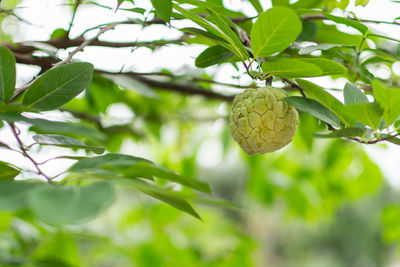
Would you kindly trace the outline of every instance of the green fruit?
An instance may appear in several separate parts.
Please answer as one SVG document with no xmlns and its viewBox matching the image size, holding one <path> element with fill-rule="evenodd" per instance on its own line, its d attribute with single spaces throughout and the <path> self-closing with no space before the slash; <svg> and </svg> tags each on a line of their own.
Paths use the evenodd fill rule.
<svg viewBox="0 0 400 267">
<path fill-rule="evenodd" d="M 239 94 L 234 98 L 230 120 L 230 131 L 233 138 L 247 154 L 252 155 L 259 153 L 262 154 L 278 150 L 290 143 L 296 131 L 298 123 L 298 114 L 294 107 L 288 104 L 284 99 L 287 95 L 281 88 L 266 87 L 268 88 L 250 88 Z"/>
</svg>

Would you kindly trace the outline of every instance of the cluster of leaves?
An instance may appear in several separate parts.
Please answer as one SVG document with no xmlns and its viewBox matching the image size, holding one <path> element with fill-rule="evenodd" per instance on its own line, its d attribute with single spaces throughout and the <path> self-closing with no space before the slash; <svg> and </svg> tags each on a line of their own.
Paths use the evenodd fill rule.
<svg viewBox="0 0 400 267">
<path fill-rule="evenodd" d="M 37 174 L 46 179 L 48 183 L 44 183 L 34 180 L 14 181 L 13 178 L 25 170 L 17 165 L 0 162 L 1 172 L 1 209 L 14 210 L 29 208 L 41 220 L 52 225 L 58 225 L 82 223 L 96 216 L 114 200 L 114 183 L 138 190 L 163 201 L 200 219 L 200 217 L 187 201 L 191 195 L 174 193 L 170 190 L 155 186 L 154 176 L 206 193 L 210 193 L 209 185 L 184 176 L 164 167 L 159 166 L 148 160 L 128 155 L 109 153 L 104 154 L 105 148 L 95 145 L 87 145 L 77 139 L 61 134 L 70 133 L 83 137 L 103 139 L 103 135 L 92 128 L 63 122 L 40 119 L 33 119 L 20 113 L 25 112 L 35 113 L 57 109 L 74 98 L 91 83 L 93 71 L 93 64 L 78 62 L 57 66 L 49 70 L 22 89 L 15 91 L 15 59 L 12 52 L 7 47 L 0 47 L 0 71 L 1 88 L 0 95 L 1 103 L 0 118 L 8 124 L 18 142 L 20 151 L 11 148 L 8 144 L 2 143 L 2 148 L 17 151 L 31 160 L 37 170 Z M 47 134 L 37 134 L 33 136 L 34 145 L 64 147 L 74 149 L 81 149 L 103 155 L 95 157 L 85 157 L 63 156 L 57 157 L 78 160 L 67 171 L 62 173 L 65 177 L 57 180 L 58 175 L 54 177 L 49 177 L 39 168 L 41 164 L 32 159 L 28 152 L 30 148 L 25 146 L 20 139 L 16 123 L 24 122 L 34 126 Z M 83 186 L 72 185 L 68 186 L 58 186 L 72 180 L 83 180 L 89 185 Z M 17 104 L 13 103 L 25 89 L 21 102 Z"/>
<path fill-rule="evenodd" d="M 308 1 L 300 1 L 292 5 L 284 1 L 273 2 L 274 7 L 264 12 L 256 1 L 251 2 L 259 13 L 254 25 L 247 21 L 245 26 L 235 23 L 216 9 L 214 3 L 187 1 L 179 1 L 197 6 L 196 10 L 187 10 L 177 5 L 173 7 L 185 17 L 203 28 L 183 28 L 182 31 L 194 34 L 215 44 L 202 52 L 196 59 L 196 66 L 207 67 L 222 62 L 242 61 L 249 75 L 254 79 L 264 80 L 272 76 L 280 78 L 301 91 L 303 97 L 289 97 L 286 101 L 300 110 L 311 114 L 327 124 L 332 133 L 326 134 L 315 134 L 316 137 L 345 137 L 364 143 L 374 143 L 386 140 L 399 145 L 398 133 L 399 101 L 400 89 L 390 88 L 391 83 L 396 85 L 397 76 L 392 73 L 392 79 L 385 82 L 373 75 L 367 68 L 371 66 L 390 66 L 399 59 L 398 50 L 391 52 L 380 49 L 381 42 L 378 38 L 388 39 L 396 42 L 400 41 L 390 37 L 373 33 L 360 19 L 335 16 L 323 10 L 307 9 Z M 335 78 L 345 77 L 348 81 L 343 89 L 344 105 L 323 88 L 308 81 L 299 79 L 295 82 L 287 79 L 296 78 L 326 76 L 326 74 Z M 314 21 L 311 19 L 321 19 L 348 26 L 360 34 L 349 34 L 339 31 L 336 26 Z M 199 11 L 205 9 L 209 16 L 204 18 L 198 15 Z M 377 48 L 371 48 L 366 41 L 375 41 Z M 252 69 L 253 62 L 257 63 L 256 71 Z M 320 1 L 321 7 L 329 2 Z M 348 5 L 341 1 L 343 9 Z M 314 55 L 316 51 L 320 52 L 319 56 Z M 314 45 L 306 45 L 313 41 Z M 372 95 L 373 99 L 366 96 Z"/>
</svg>

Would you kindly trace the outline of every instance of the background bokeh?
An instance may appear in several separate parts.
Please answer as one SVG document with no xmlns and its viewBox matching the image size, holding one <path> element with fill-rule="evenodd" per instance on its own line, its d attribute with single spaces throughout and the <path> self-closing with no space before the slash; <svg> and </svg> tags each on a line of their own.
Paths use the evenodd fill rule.
<svg viewBox="0 0 400 267">
<path fill-rule="evenodd" d="M 210 183 L 215 195 L 236 204 L 237 208 L 227 209 L 194 203 L 204 222 L 195 219 L 172 207 L 134 191 L 119 188 L 116 202 L 95 220 L 82 225 L 57 228 L 40 223 L 29 212 L 0 212 L 0 259 L 7 259 L 8 266 L 18 266 L 27 259 L 46 259 L 35 263 L 41 266 L 164 266 L 274 266 L 357 267 L 400 266 L 397 243 L 400 239 L 400 196 L 397 189 L 400 177 L 398 169 L 399 149 L 386 144 L 364 145 L 343 140 L 316 139 L 311 135 L 325 127 L 312 116 L 302 113 L 300 117 L 300 126 L 293 142 L 281 151 L 261 156 L 246 156 L 230 138 L 227 121 L 230 105 L 221 101 L 160 91 L 153 97 L 154 92 L 136 85 L 130 90 L 104 85 L 108 80 L 96 75 L 90 89 L 90 96 L 84 94 L 67 104 L 65 108 L 87 111 L 93 109 L 99 110 L 102 122 L 117 129 L 103 144 L 110 152 L 119 152 L 144 157 L 184 174 Z M 177 75 L 194 73 L 223 82 L 246 84 L 251 80 L 242 70 L 227 64 L 202 70 L 194 68 L 194 58 L 205 48 L 201 44 L 183 46 L 170 45 L 154 50 L 145 47 L 112 49 L 89 47 L 75 59 L 91 62 L 99 68 L 111 71 L 127 70 L 144 72 L 163 71 Z M 70 2 L 61 0 L 25 0 L 19 2 L 15 11 L 25 22 L 1 13 L 1 41 L 14 41 L 47 40 L 57 28 L 67 28 L 72 14 Z M 103 40 L 135 41 L 168 40 L 179 38 L 180 32 L 174 27 L 182 27 L 191 23 L 179 21 L 172 23 L 172 27 L 159 25 L 143 28 L 139 25 L 120 26 L 104 35 Z M 111 22 L 142 15 L 88 4 L 78 10 L 70 36 L 77 36 L 86 29 L 102 23 Z M 391 21 L 400 14 L 400 5 L 390 1 L 373 0 L 365 7 L 355 7 L 351 0 L 348 12 L 353 11 L 362 18 Z M 17 65 L 18 85 L 23 85 L 39 72 L 37 67 Z M 255 15 L 247 1 L 227 0 L 226 5 L 249 16 Z M 1 150 L 0 159 L 11 163 L 15 161 L 32 168 L 19 154 Z M 43 166 L 50 173 L 55 173 L 73 164 L 67 160 L 57 160 Z M 329 87 L 343 88 L 345 79 L 318 78 L 311 80 Z M 41 148 L 33 154 L 43 160 L 69 150 Z M 378 30 L 400 39 L 400 27 L 391 25 L 374 25 Z M 43 117 L 74 120 L 67 112 L 45 112 Z M 0 139 L 14 143 L 6 126 L 0 129 Z M 115 7 L 117 1 L 94 1 L 101 5 Z M 150 11 L 151 3 L 146 1 L 134 2 Z M 222 92 L 239 92 L 236 88 L 216 87 Z M 22 136 L 29 145 L 32 135 L 26 131 Z M 376 69 L 374 74 L 384 76 L 387 70 Z M 61 58 L 69 54 L 66 50 L 57 52 Z M 117 130 L 128 124 L 130 130 Z M 122 7 L 130 7 L 132 3 L 124 3 Z M 35 266 L 25 262 L 23 266 Z M 343 31 L 352 32 L 343 26 Z M 22 130 L 28 127 L 20 124 Z"/>
</svg>

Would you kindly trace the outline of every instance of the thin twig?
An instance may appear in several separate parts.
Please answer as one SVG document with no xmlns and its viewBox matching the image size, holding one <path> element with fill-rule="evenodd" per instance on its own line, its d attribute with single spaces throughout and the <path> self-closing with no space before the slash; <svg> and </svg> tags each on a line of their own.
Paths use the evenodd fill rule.
<svg viewBox="0 0 400 267">
<path fill-rule="evenodd" d="M 282 78 L 282 82 L 283 81 L 289 84 L 294 88 L 298 89 L 301 94 L 304 98 L 308 98 L 307 97 L 304 91 L 300 86 L 286 78 Z"/>
<path fill-rule="evenodd" d="M 81 51 L 88 45 L 95 40 L 97 40 L 99 36 L 108 30 L 112 29 L 116 26 L 112 24 L 105 27 L 101 28 L 98 33 L 97 35 L 90 39 L 88 39 L 84 41 L 75 49 L 67 56 L 67 58 L 53 65 L 52 69 L 53 68 L 69 63 L 74 55 Z M 11 102 L 19 95 L 28 89 L 41 75 L 38 75 L 30 82 L 24 86 L 16 90 L 10 101 Z"/>
<path fill-rule="evenodd" d="M 76 0 L 75 6 L 74 9 L 72 16 L 71 21 L 69 25 L 69 27 L 67 31 L 67 35 L 68 37 L 73 26 L 77 11 L 78 8 L 81 3 L 81 0 Z"/>
<path fill-rule="evenodd" d="M 8 123 L 15 138 L 16 139 L 20 149 L 24 156 L 30 160 L 35 167 L 37 171 L 37 175 L 38 174 L 42 176 L 50 183 L 52 183 L 52 179 L 47 175 L 39 168 L 39 164 L 30 156 L 22 142 L 20 138 L 16 127 L 14 123 L 10 123 L 10 122 Z"/>
<path fill-rule="evenodd" d="M 97 40 L 100 35 L 109 30 L 114 28 L 115 26 L 115 24 L 110 24 L 110 25 L 100 28 L 99 32 L 92 38 L 90 39 L 88 39 L 83 42 L 69 54 L 67 58 L 62 61 L 58 62 L 59 63 L 54 64 L 54 68 L 55 67 L 69 63 L 72 59 L 73 56 L 79 52 L 84 50 L 84 48 L 94 41 Z"/>
<path fill-rule="evenodd" d="M 366 23 L 383 24 L 400 25 L 400 23 L 395 21 L 382 21 L 365 19 L 353 18 L 349 17 L 348 19 L 349 19 L 360 22 Z M 302 18 L 303 21 L 310 20 L 325 20 L 327 19 L 324 14 L 314 14 L 310 15 L 303 15 Z"/>
</svg>

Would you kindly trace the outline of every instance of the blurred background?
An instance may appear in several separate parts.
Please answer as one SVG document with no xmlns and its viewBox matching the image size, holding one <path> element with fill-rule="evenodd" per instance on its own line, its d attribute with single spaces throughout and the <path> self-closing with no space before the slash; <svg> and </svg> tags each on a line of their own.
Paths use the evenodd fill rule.
<svg viewBox="0 0 400 267">
<path fill-rule="evenodd" d="M 400 176 L 398 167 L 399 149 L 387 144 L 365 145 L 343 140 L 316 139 L 311 135 L 325 127 L 313 117 L 302 112 L 298 130 L 293 142 L 281 151 L 259 156 L 248 156 L 239 149 L 230 136 L 226 118 L 229 114 L 230 105 L 225 102 L 158 90 L 156 97 L 153 90 L 136 84 L 130 91 L 115 87 L 119 94 L 112 94 L 101 86 L 108 81 L 95 76 L 95 82 L 90 89 L 91 96 L 83 95 L 67 104 L 66 108 L 89 110 L 93 104 L 100 112 L 101 121 L 108 126 L 121 126 L 129 124 L 131 131 L 114 132 L 103 144 L 112 152 L 119 152 L 147 158 L 165 166 L 211 184 L 214 195 L 237 204 L 237 209 L 226 209 L 194 204 L 204 222 L 195 219 L 163 203 L 136 192 L 119 189 L 116 202 L 99 217 L 84 225 L 56 228 L 38 222 L 28 213 L 0 212 L 0 258 L 8 260 L 10 266 L 19 266 L 19 260 L 25 257 L 43 259 L 39 266 L 194 266 L 270 266 L 361 267 L 400 266 L 399 252 L 397 243 L 400 239 L 400 195 L 398 191 Z M 179 46 L 171 44 L 155 50 L 147 47 L 110 49 L 89 46 L 74 58 L 93 63 L 96 67 L 111 71 L 164 72 L 182 76 L 190 74 L 236 84 L 247 84 L 252 81 L 241 69 L 225 64 L 203 70 L 194 68 L 194 59 L 206 46 L 198 44 Z M 72 2 L 59 0 L 14 1 L 16 14 L 25 21 L 0 13 L 1 27 L 0 36 L 2 43 L 11 40 L 15 42 L 47 40 L 58 29 L 67 29 L 72 15 Z M 133 6 L 127 1 L 115 12 L 117 1 L 96 1 L 78 8 L 70 36 L 75 37 L 91 27 L 128 18 L 151 18 L 154 14 L 147 12 L 143 15 L 125 11 Z M 144 28 L 139 25 L 122 25 L 104 35 L 101 40 L 136 41 L 171 40 L 179 38 L 181 34 L 177 29 L 192 24 L 182 21 L 173 21 L 170 26 L 158 25 Z M 346 12 L 354 12 L 361 18 L 393 21 L 400 13 L 400 4 L 381 0 L 371 0 L 366 7 L 356 7 L 352 0 Z M 17 69 L 17 86 L 22 86 L 38 74 L 40 68 L 18 64 Z M 225 0 L 225 5 L 248 16 L 257 15 L 247 1 Z M 328 87 L 343 88 L 346 79 L 314 78 L 315 82 Z M 44 169 L 53 174 L 71 165 L 72 161 L 58 160 L 46 165 Z M 43 160 L 69 150 L 40 148 L 34 155 Z M 18 155 L 0 150 L 0 160 L 24 164 L 25 159 Z M 395 38 L 400 38 L 400 26 L 373 25 L 383 33 L 390 33 Z M 42 115 L 48 118 L 74 120 L 67 112 L 47 112 Z M 7 127 L 0 128 L 0 140 L 14 143 Z M 215 86 L 220 92 L 239 93 L 239 89 Z M 134 1 L 139 6 L 151 11 L 150 1 Z M 386 69 L 369 70 L 379 76 L 386 75 Z M 58 50 L 58 56 L 62 58 L 68 55 L 69 50 Z M 23 138 L 30 144 L 31 136 L 28 131 Z M 264 1 L 264 8 L 271 7 L 270 1 Z M 2 6 L 12 2 L 2 0 Z M 339 9 L 332 13 L 344 14 Z"/>
</svg>

